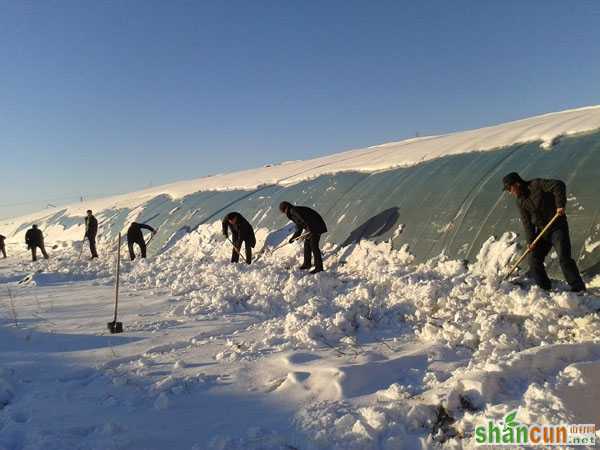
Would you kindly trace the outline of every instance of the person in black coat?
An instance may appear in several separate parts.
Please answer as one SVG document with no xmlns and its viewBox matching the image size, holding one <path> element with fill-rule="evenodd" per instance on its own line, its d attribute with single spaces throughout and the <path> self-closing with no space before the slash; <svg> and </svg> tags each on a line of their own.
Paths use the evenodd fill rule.
<svg viewBox="0 0 600 450">
<path fill-rule="evenodd" d="M 143 236 L 142 229 L 146 229 L 150 231 L 153 235 L 156 234 L 156 230 L 152 227 L 146 224 L 142 224 L 133 222 L 128 229 L 127 234 L 128 247 L 131 261 L 132 261 L 136 258 L 133 245 L 137 243 L 140 248 L 141 254 L 141 258 L 146 258 L 146 243 Z"/>
<path fill-rule="evenodd" d="M 516 199 L 530 252 L 529 256 L 530 274 L 536 283 L 543 289 L 548 290 L 552 287 L 544 265 L 544 260 L 553 246 L 558 256 L 560 266 L 565 278 L 573 292 L 585 291 L 585 285 L 581 277 L 576 263 L 572 257 L 568 223 L 565 210 L 566 204 L 566 187 L 563 181 L 551 179 L 535 179 L 528 181 L 523 180 L 515 171 L 503 177 L 504 190 L 510 192 Z M 560 216 L 534 248 L 532 244 L 536 237 L 556 214 Z"/>
<path fill-rule="evenodd" d="M 85 219 L 85 225 L 86 229 L 84 239 L 87 238 L 89 243 L 91 254 L 91 258 L 98 258 L 96 246 L 96 237 L 98 228 L 98 224 L 97 220 L 93 214 L 91 210 L 87 210 L 87 215 Z"/>
<path fill-rule="evenodd" d="M 230 212 L 222 219 L 222 227 L 223 235 L 228 239 L 228 230 L 231 229 L 233 246 L 231 262 L 236 264 L 239 260 L 242 242 L 245 246 L 246 263 L 251 265 L 252 257 L 252 249 L 256 244 L 256 240 L 253 228 L 249 222 L 238 212 Z"/>
<path fill-rule="evenodd" d="M 37 261 L 37 248 L 40 248 L 44 258 L 48 259 L 49 257 L 45 249 L 44 243 L 44 239 L 42 231 L 34 224 L 31 229 L 28 230 L 25 235 L 25 241 L 27 245 L 27 248 L 31 250 L 32 254 L 32 261 Z"/>
<path fill-rule="evenodd" d="M 322 257 L 319 245 L 321 234 L 327 232 L 327 227 L 322 217 L 314 210 L 308 207 L 302 206 L 295 206 L 286 201 L 280 203 L 279 208 L 281 213 L 285 214 L 290 220 L 296 224 L 296 231 L 289 241 L 291 243 L 301 236 L 305 229 L 308 234 L 304 239 L 304 261 L 300 269 L 304 270 L 309 269 L 312 265 L 312 257 L 314 257 L 314 268 L 310 273 L 317 273 L 323 271 Z"/>
<path fill-rule="evenodd" d="M 6 237 L 2 235 L 0 235 L 0 251 L 5 259 L 7 258 L 6 250 L 5 245 L 5 241 Z"/>
</svg>

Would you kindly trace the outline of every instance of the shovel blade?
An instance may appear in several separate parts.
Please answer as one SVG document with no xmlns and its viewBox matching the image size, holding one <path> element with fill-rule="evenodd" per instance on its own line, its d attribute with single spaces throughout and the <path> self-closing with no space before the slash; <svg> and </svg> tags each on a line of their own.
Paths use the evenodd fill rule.
<svg viewBox="0 0 600 450">
<path fill-rule="evenodd" d="M 122 333 L 123 331 L 123 326 L 122 322 L 109 322 L 108 324 L 107 322 L 107 327 L 111 334 Z"/>
</svg>

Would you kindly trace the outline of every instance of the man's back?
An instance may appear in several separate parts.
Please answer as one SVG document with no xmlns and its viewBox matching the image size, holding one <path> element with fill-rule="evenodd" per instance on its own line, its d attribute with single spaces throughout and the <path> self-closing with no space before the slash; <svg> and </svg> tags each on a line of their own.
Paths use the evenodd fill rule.
<svg viewBox="0 0 600 450">
<path fill-rule="evenodd" d="M 142 229 L 146 229 L 153 233 L 156 232 L 154 228 L 148 225 L 135 222 L 133 222 L 130 226 L 127 232 L 127 236 L 128 240 L 138 241 L 143 239 Z"/>
<path fill-rule="evenodd" d="M 38 245 L 42 243 L 43 241 L 43 234 L 40 229 L 34 228 L 30 228 L 26 233 L 26 234 L 25 238 L 27 243 L 32 244 Z"/>
<path fill-rule="evenodd" d="M 319 234 L 327 232 L 327 227 L 321 215 L 312 208 L 304 206 L 292 206 L 289 211 L 288 218 L 298 224 L 307 227 L 311 232 Z"/>
<path fill-rule="evenodd" d="M 565 183 L 559 180 L 538 178 L 529 181 L 525 183 L 525 192 L 523 196 L 518 198 L 517 202 L 521 212 L 530 215 L 532 223 L 539 228 L 544 227 L 552 218 L 555 214 L 558 208 L 564 208 L 566 204 L 566 188 Z"/>
<path fill-rule="evenodd" d="M 85 217 L 86 229 L 86 233 L 90 235 L 96 235 L 97 231 L 98 223 L 96 218 L 92 215 Z"/>
</svg>

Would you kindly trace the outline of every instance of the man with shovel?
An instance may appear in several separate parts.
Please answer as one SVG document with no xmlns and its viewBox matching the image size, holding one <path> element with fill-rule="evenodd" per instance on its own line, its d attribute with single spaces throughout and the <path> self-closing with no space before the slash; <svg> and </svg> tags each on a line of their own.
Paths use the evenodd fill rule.
<svg viewBox="0 0 600 450">
<path fill-rule="evenodd" d="M 146 252 L 147 246 L 142 233 L 142 229 L 149 230 L 152 234 L 152 235 L 156 234 L 156 230 L 149 225 L 141 223 L 133 222 L 130 226 L 127 232 L 127 239 L 129 252 L 131 261 L 135 260 L 134 244 L 137 244 L 140 248 L 141 254 L 141 258 L 146 258 Z"/>
<path fill-rule="evenodd" d="M 566 203 L 566 188 L 565 183 L 559 180 L 547 179 L 535 179 L 528 181 L 523 180 L 515 171 L 503 177 L 504 190 L 510 192 L 516 199 L 528 244 L 529 258 L 529 274 L 542 289 L 547 290 L 551 289 L 551 282 L 544 267 L 544 260 L 553 247 L 558 255 L 560 266 L 565 278 L 573 292 L 582 292 L 586 289 L 576 264 L 571 255 L 571 247 L 568 224 L 565 211 Z M 543 230 L 544 232 L 534 244 L 535 239 Z"/>
<path fill-rule="evenodd" d="M 312 265 L 312 258 L 314 255 L 314 268 L 311 273 L 317 273 L 323 271 L 322 255 L 319 246 L 319 242 L 321 234 L 326 233 L 327 229 L 325 222 L 319 213 L 309 207 L 301 206 L 295 206 L 286 201 L 282 201 L 279 206 L 280 212 L 286 215 L 290 220 L 296 224 L 296 231 L 289 241 L 290 244 L 302 235 L 303 230 L 309 232 L 304 239 L 304 261 L 300 269 L 305 270 L 309 269 Z"/>
<path fill-rule="evenodd" d="M 229 240 L 228 230 L 231 229 L 232 235 L 232 240 L 229 241 L 233 244 L 231 263 L 238 263 L 242 244 L 245 243 L 245 249 L 246 263 L 251 265 L 252 257 L 252 248 L 254 248 L 256 244 L 256 240 L 253 228 L 249 222 L 238 212 L 231 212 L 224 217 L 222 223 L 222 231 L 224 236 Z"/>
</svg>

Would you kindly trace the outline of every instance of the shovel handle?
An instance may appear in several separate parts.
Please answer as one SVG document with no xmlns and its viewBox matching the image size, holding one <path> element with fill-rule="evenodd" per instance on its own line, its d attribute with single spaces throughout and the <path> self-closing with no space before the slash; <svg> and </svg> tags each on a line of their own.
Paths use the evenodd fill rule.
<svg viewBox="0 0 600 450">
<path fill-rule="evenodd" d="M 267 251 L 271 254 L 280 249 L 293 242 L 306 239 L 311 233 L 307 232 L 289 242 L 285 242 L 270 250 L 264 250 L 260 252 L 259 253 L 255 259 L 255 261 L 259 259 L 264 253 L 267 253 Z"/>
<path fill-rule="evenodd" d="M 115 303 L 114 318 L 113 322 L 116 323 L 117 319 L 118 304 L 119 290 L 120 268 L 120 257 L 121 237 L 121 233 L 119 233 L 118 238 L 118 242 L 116 260 L 116 269 L 115 292 Z"/>
<path fill-rule="evenodd" d="M 240 249 L 237 248 L 233 242 L 229 237 L 230 236 L 227 236 L 227 240 L 232 244 L 235 251 L 239 256 L 242 256 L 240 252 L 241 246 Z"/>
<path fill-rule="evenodd" d="M 553 217 L 528 247 L 526 251 L 524 252 L 511 269 L 504 278 L 506 281 L 518 267 L 520 264 L 531 251 L 530 248 L 533 248 L 545 234 L 548 230 L 556 221 L 560 216 L 557 212 Z"/>
</svg>

